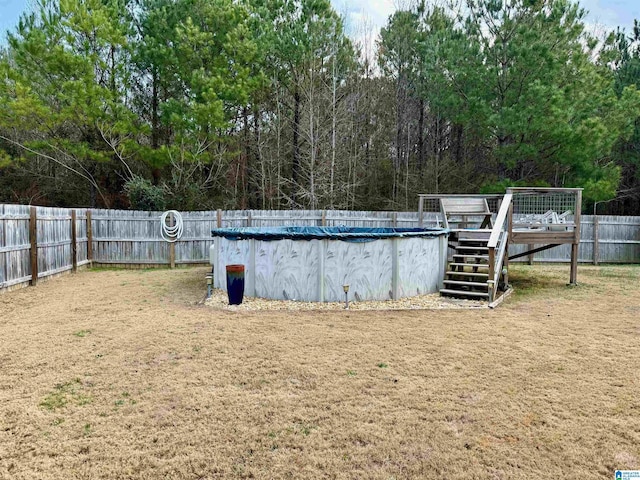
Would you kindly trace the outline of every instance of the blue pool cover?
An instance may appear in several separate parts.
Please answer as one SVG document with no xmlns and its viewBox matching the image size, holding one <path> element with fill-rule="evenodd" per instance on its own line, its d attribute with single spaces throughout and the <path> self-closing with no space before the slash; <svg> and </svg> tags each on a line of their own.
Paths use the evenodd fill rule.
<svg viewBox="0 0 640 480">
<path fill-rule="evenodd" d="M 375 240 L 402 237 L 434 237 L 448 234 L 449 230 L 440 228 L 390 228 L 386 227 L 374 228 L 338 226 L 334 227 L 312 227 L 258 227 L 224 228 L 212 229 L 212 237 L 223 237 L 229 240 L 239 240 L 254 239 L 266 241 L 271 241 L 283 239 L 300 240 L 329 239 L 353 242 L 367 242 Z"/>
</svg>

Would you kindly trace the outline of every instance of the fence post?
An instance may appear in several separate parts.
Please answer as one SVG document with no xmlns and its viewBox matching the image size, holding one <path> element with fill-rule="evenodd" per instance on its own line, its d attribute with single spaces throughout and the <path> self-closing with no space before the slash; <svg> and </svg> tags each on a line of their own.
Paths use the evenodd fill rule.
<svg viewBox="0 0 640 480">
<path fill-rule="evenodd" d="M 322 210 L 321 215 L 321 226 L 326 226 L 326 210 Z"/>
<path fill-rule="evenodd" d="M 529 265 L 533 265 L 534 261 L 534 253 L 530 253 L 528 256 L 528 263 Z M 533 250 L 535 246 L 534 244 L 528 244 L 528 250 Z"/>
<path fill-rule="evenodd" d="M 0 205 L 0 223 L 2 226 L 2 243 L 0 243 L 0 246 L 5 247 L 7 246 L 7 223 L 5 218 L 2 218 L 6 208 L 2 205 Z M 5 281 L 9 281 L 9 268 L 8 255 L 3 253 L 2 256 L 4 260 L 4 268 L 3 272 Z"/>
<path fill-rule="evenodd" d="M 251 210 L 248 210 L 247 217 L 247 227 L 251 227 L 252 223 L 252 217 Z"/>
<path fill-rule="evenodd" d="M 38 268 L 37 235 L 37 211 L 36 207 L 32 206 L 30 208 L 29 237 L 30 237 L 30 248 L 31 280 L 31 285 L 34 286 L 37 284 L 38 276 Z"/>
<path fill-rule="evenodd" d="M 397 212 L 392 212 L 392 216 L 391 219 L 392 223 L 392 227 L 396 228 L 398 223 L 397 220 Z"/>
<path fill-rule="evenodd" d="M 87 242 L 87 259 L 92 266 L 93 258 L 93 247 L 92 240 L 93 242 L 92 227 L 92 214 L 91 210 L 86 210 L 86 220 Z"/>
<path fill-rule="evenodd" d="M 75 209 L 71 209 L 71 244 L 72 266 L 72 272 L 77 272 L 77 231 L 76 224 L 77 214 Z"/>
<path fill-rule="evenodd" d="M 599 265 L 599 258 L 600 254 L 599 249 L 599 217 L 596 215 L 594 215 L 593 226 L 593 265 Z"/>
<path fill-rule="evenodd" d="M 424 222 L 423 216 L 424 210 L 424 197 L 420 196 L 419 198 L 418 215 L 418 224 L 419 228 L 423 228 Z"/>
<path fill-rule="evenodd" d="M 219 209 L 217 211 L 217 228 L 222 228 L 222 211 L 223 210 Z"/>
<path fill-rule="evenodd" d="M 175 242 L 170 242 L 169 245 L 169 265 L 171 269 L 175 268 Z M 172 228 L 175 224 L 175 221 L 174 214 L 170 212 L 169 217 L 169 224 Z"/>
</svg>

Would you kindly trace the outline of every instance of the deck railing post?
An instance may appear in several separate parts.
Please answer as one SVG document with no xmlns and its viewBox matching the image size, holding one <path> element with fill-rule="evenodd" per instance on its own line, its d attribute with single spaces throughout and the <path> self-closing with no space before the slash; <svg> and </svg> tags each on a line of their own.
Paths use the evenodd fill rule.
<svg viewBox="0 0 640 480">
<path fill-rule="evenodd" d="M 508 238 L 504 240 L 507 242 L 505 249 L 503 263 L 503 270 L 505 273 L 503 278 L 505 287 L 505 292 L 508 287 L 509 277 L 509 249 Z"/>
<path fill-rule="evenodd" d="M 489 247 L 488 252 L 488 280 L 493 282 L 495 277 L 495 247 Z"/>
<path fill-rule="evenodd" d="M 217 228 L 222 228 L 222 210 L 220 209 L 218 209 L 216 214 L 217 224 Z"/>
</svg>

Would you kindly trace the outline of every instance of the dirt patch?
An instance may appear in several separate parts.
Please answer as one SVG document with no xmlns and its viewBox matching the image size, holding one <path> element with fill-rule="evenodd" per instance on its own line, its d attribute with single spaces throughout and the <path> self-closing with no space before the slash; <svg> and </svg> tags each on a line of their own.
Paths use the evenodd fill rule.
<svg viewBox="0 0 640 480">
<path fill-rule="evenodd" d="M 204 268 L 143 271 L 89 271 L 0 296 L 0 478 L 33 479 L 85 478 L 89 479 L 332 478 L 612 478 L 614 468 L 640 468 L 640 379 L 640 319 L 640 267 L 580 267 L 578 287 L 567 287 L 568 267 L 521 267 L 511 273 L 517 292 L 498 309 L 389 311 L 262 312 L 213 310 L 200 304 L 204 296 Z"/>
</svg>

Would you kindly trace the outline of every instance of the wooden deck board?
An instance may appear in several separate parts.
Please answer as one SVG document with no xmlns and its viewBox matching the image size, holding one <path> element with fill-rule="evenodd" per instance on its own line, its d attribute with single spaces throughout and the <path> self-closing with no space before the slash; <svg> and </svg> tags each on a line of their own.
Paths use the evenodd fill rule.
<svg viewBox="0 0 640 480">
<path fill-rule="evenodd" d="M 520 231 L 514 230 L 510 238 L 510 244 L 560 244 L 575 243 L 576 236 L 573 231 L 560 232 L 552 231 Z"/>
</svg>

